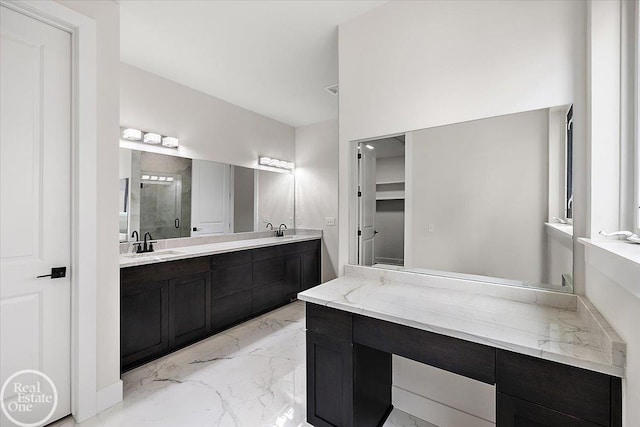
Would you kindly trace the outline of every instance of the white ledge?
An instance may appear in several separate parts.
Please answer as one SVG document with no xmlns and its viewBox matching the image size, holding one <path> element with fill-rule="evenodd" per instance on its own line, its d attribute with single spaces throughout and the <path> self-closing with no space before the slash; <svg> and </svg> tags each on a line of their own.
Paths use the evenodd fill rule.
<svg viewBox="0 0 640 427">
<path fill-rule="evenodd" d="M 578 241 L 585 246 L 586 250 L 585 256 L 586 262 L 626 289 L 639 299 L 640 297 L 640 245 L 618 240 L 597 240 L 585 238 L 579 238 Z"/>
</svg>

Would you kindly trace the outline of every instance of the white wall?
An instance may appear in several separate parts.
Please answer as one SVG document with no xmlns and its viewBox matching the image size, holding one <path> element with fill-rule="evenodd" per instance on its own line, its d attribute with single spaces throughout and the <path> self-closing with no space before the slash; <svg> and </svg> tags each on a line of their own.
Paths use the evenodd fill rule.
<svg viewBox="0 0 640 427">
<path fill-rule="evenodd" d="M 97 231 L 97 299 L 96 303 L 97 325 L 96 337 L 97 355 L 97 391 L 106 389 L 110 386 L 119 387 L 120 369 L 120 354 L 119 350 L 120 334 L 119 314 L 120 308 L 118 231 L 119 157 L 117 141 L 119 137 L 119 5 L 111 1 L 79 1 L 58 0 L 63 5 L 95 20 L 97 25 L 97 162 L 97 222 L 100 226 Z M 98 406 L 102 403 L 98 396 Z"/>
<path fill-rule="evenodd" d="M 575 127 L 575 216 L 574 225 L 576 236 L 585 236 L 587 202 L 585 125 L 586 2 L 566 1 L 504 1 L 486 2 L 468 1 L 390 2 L 339 27 L 339 117 L 340 213 L 339 270 L 349 261 L 349 239 L 350 203 L 349 192 L 353 177 L 349 171 L 350 141 L 377 137 L 465 121 L 574 103 Z M 577 284 L 584 283 L 584 251 L 580 249 L 574 254 Z M 465 407 L 462 397 L 449 406 Z M 396 400 L 394 404 L 401 408 L 402 403 Z M 457 396 L 465 396 L 462 388 Z"/>
<path fill-rule="evenodd" d="M 295 148 L 296 156 L 296 212 L 297 222 L 296 227 L 301 228 L 321 229 L 323 233 L 322 266 L 322 282 L 335 278 L 338 264 L 338 130 L 338 124 L 336 120 L 325 122 L 302 127 L 296 128 Z M 324 220 L 328 217 L 336 219 L 336 226 L 326 226 Z"/>
<path fill-rule="evenodd" d="M 262 170 L 257 170 L 258 216 L 258 229 L 255 231 L 263 231 L 267 222 L 272 222 L 274 229 L 278 228 L 280 224 L 284 224 L 289 228 L 293 228 L 294 202 L 294 174 L 287 172 L 282 173 Z"/>
<path fill-rule="evenodd" d="M 267 156 L 290 161 L 294 160 L 294 128 L 274 120 L 189 88 L 126 64 L 120 64 L 120 125 L 180 137 L 180 146 L 178 150 L 169 150 L 170 154 L 197 159 L 208 160 L 240 166 L 256 168 L 259 155 Z"/>
<path fill-rule="evenodd" d="M 415 131 L 412 136 L 413 154 L 407 161 L 412 162 L 410 178 L 414 184 L 411 188 L 412 208 L 407 225 L 413 236 L 411 245 L 407 249 L 411 254 L 411 265 L 406 266 L 474 274 L 540 283 L 544 281 L 546 269 L 546 235 L 544 223 L 548 218 L 548 109 L 534 111 Z M 434 226 L 434 232 L 429 231 L 430 224 Z"/>
</svg>

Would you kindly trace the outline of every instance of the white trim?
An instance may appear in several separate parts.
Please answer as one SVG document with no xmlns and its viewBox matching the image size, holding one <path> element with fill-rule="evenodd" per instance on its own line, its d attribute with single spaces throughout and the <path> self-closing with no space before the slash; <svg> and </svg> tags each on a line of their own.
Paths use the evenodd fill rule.
<svg viewBox="0 0 640 427">
<path fill-rule="evenodd" d="M 395 408 L 412 415 L 425 421 L 439 426 L 458 427 L 495 427 L 495 423 L 491 422 L 470 414 L 403 389 L 394 385 L 392 387 L 392 402 Z"/>
<path fill-rule="evenodd" d="M 97 237 L 97 199 L 96 195 L 97 175 L 96 171 L 97 157 L 97 119 L 96 106 L 97 65 L 96 60 L 97 42 L 95 21 L 52 0 L 0 0 L 3 5 L 69 32 L 72 38 L 72 224 L 71 296 L 72 300 L 71 398 L 72 413 L 77 422 L 83 421 L 95 415 L 97 402 L 96 383 L 96 345 Z"/>
<path fill-rule="evenodd" d="M 102 389 L 97 392 L 97 411 L 98 413 L 122 401 L 123 399 L 123 384 L 122 380 L 118 380 L 118 381 L 109 386 Z"/>
<path fill-rule="evenodd" d="M 349 242 L 347 264 L 358 265 L 358 248 L 359 244 L 357 235 L 358 223 L 359 207 L 357 195 L 358 181 L 358 160 L 357 158 L 359 141 L 353 141 L 348 144 L 348 208 L 349 216 L 347 233 Z"/>
<path fill-rule="evenodd" d="M 579 238 L 578 241 L 585 246 L 585 261 L 610 279 L 624 288 L 636 297 L 640 299 L 640 281 L 637 280 L 640 275 L 640 245 L 617 240 L 605 241 L 583 238 Z"/>
<path fill-rule="evenodd" d="M 634 109 L 634 134 L 635 142 L 634 146 L 635 152 L 634 156 L 635 164 L 635 178 L 634 182 L 635 186 L 635 207 L 634 211 L 635 217 L 635 228 L 636 233 L 640 233 L 640 117 L 640 29 L 640 2 L 636 0 L 633 5 L 635 8 L 635 20 L 634 36 L 635 46 L 634 53 L 635 57 L 634 64 L 634 72 L 635 76 L 634 83 L 634 94 L 635 98 Z"/>
<path fill-rule="evenodd" d="M 414 147 L 413 132 L 407 132 L 405 135 L 405 195 L 404 218 L 404 264 L 405 268 L 413 267 L 413 200 L 413 151 Z"/>
</svg>

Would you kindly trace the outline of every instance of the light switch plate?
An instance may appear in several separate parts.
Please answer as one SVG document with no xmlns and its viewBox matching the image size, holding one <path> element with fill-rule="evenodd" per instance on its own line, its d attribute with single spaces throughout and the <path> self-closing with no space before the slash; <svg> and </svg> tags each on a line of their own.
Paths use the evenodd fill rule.
<svg viewBox="0 0 640 427">
<path fill-rule="evenodd" d="M 325 220 L 325 225 L 328 226 L 335 226 L 336 224 L 336 222 L 335 217 L 326 217 Z"/>
</svg>

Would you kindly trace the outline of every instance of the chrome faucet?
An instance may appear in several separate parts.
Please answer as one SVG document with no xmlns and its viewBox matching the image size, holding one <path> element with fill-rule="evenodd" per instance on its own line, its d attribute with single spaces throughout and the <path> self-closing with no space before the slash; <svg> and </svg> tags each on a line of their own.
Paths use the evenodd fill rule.
<svg viewBox="0 0 640 427">
<path fill-rule="evenodd" d="M 270 227 L 273 232 L 273 224 L 269 222 L 270 223 L 267 223 L 265 228 L 269 228 Z"/>
<path fill-rule="evenodd" d="M 282 223 L 278 228 L 276 236 L 279 237 L 283 237 L 284 235 L 284 230 L 282 230 L 282 228 L 283 226 L 286 231 L 287 227 L 286 225 Z"/>
</svg>

